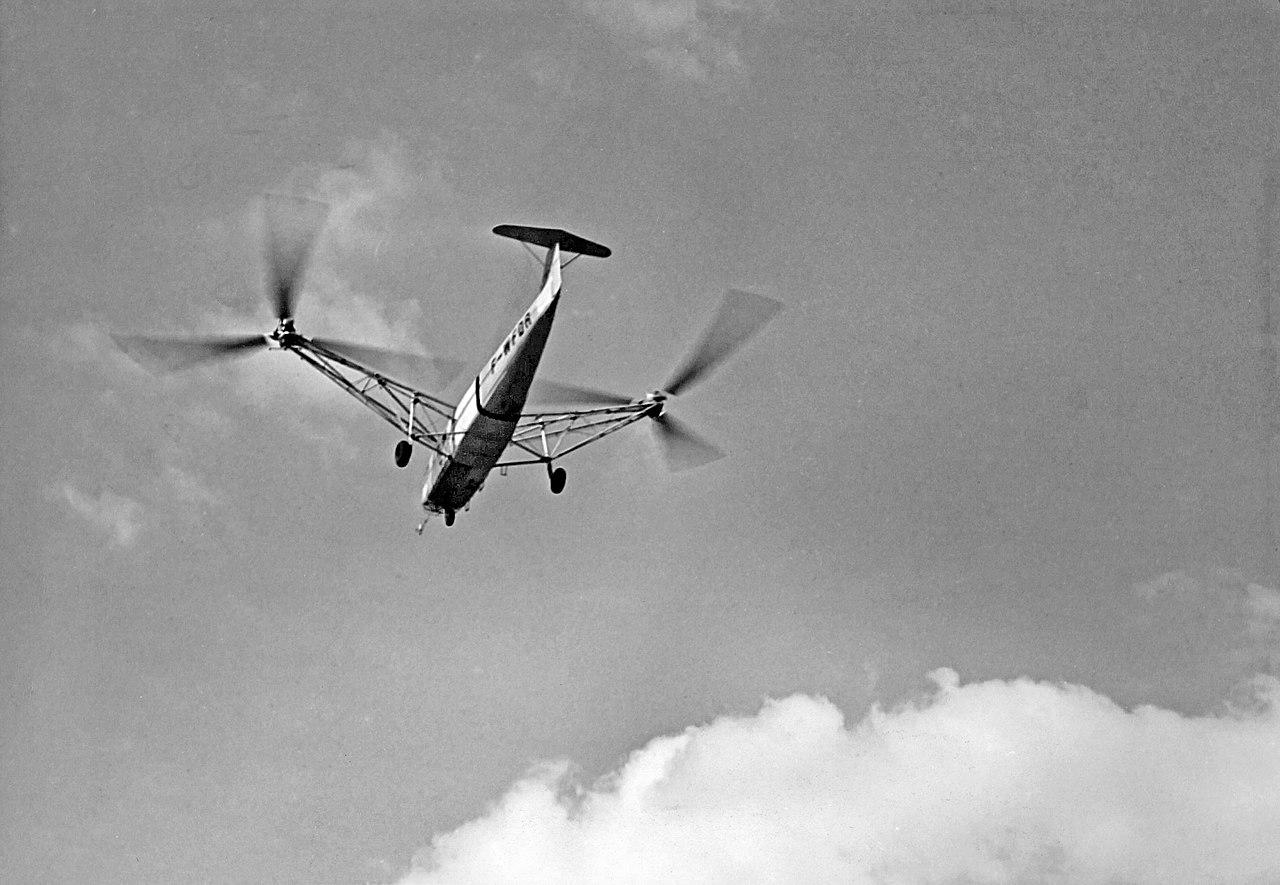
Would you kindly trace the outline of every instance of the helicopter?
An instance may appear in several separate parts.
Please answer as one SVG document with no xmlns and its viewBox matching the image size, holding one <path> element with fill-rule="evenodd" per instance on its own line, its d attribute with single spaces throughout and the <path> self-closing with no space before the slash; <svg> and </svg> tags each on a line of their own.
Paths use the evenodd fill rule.
<svg viewBox="0 0 1280 885">
<path fill-rule="evenodd" d="M 421 499 L 424 517 L 417 528 L 420 535 L 431 517 L 439 514 L 448 527 L 467 508 L 492 471 L 532 465 L 546 470 L 551 493 L 562 494 L 568 481 L 561 459 L 632 424 L 648 419 L 671 470 L 684 470 L 720 459 L 724 453 L 667 412 L 670 401 L 702 381 L 781 309 L 781 302 L 760 294 L 730 289 L 706 330 L 685 359 L 661 386 L 636 398 L 583 385 L 556 383 L 536 376 L 561 301 L 563 270 L 581 257 L 608 258 L 610 248 L 561 229 L 502 223 L 492 233 L 519 242 L 542 266 L 538 293 L 455 403 L 392 377 L 382 369 L 424 359 L 392 350 L 301 334 L 295 326 L 295 311 L 309 256 L 328 216 L 327 203 L 294 194 L 268 194 L 263 198 L 267 295 L 277 322 L 269 333 L 205 337 L 111 336 L 125 353 L 151 371 L 170 371 L 265 350 L 290 352 L 370 409 L 401 436 L 392 450 L 395 467 L 406 468 L 417 445 L 430 453 Z M 441 377 L 457 374 L 453 361 L 437 359 L 430 366 Z M 554 410 L 539 410 L 539 402 L 556 405 Z"/>
</svg>

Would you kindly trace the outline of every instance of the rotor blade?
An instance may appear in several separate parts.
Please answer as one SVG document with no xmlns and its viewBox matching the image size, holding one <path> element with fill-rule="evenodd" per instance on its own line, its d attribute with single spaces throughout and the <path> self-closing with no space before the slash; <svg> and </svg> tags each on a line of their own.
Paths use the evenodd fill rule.
<svg viewBox="0 0 1280 885">
<path fill-rule="evenodd" d="M 668 415 L 663 414 L 653 419 L 655 433 L 662 446 L 665 459 L 669 470 L 676 472 L 700 466 L 724 458 L 724 452 L 695 433 L 685 425 Z"/>
<path fill-rule="evenodd" d="M 608 391 L 577 385 L 565 384 L 548 380 L 539 379 L 533 384 L 532 397 L 536 402 L 563 405 L 582 405 L 597 406 L 626 405 L 633 402 L 633 398 Z"/>
<path fill-rule="evenodd" d="M 282 194 L 267 194 L 264 198 L 268 284 L 276 317 L 281 320 L 293 318 L 305 264 L 316 238 L 324 223 L 328 210 L 328 204 L 301 196 Z"/>
<path fill-rule="evenodd" d="M 409 377 L 429 378 L 441 385 L 447 385 L 461 372 L 463 365 L 460 361 L 447 358 L 432 357 L 389 349 L 324 338 L 312 338 L 310 342 L 343 357 L 371 368 Z"/>
<path fill-rule="evenodd" d="M 138 336 L 111 336 L 119 348 L 137 363 L 150 371 L 175 371 L 202 363 L 244 355 L 268 345 L 268 339 L 261 334 L 249 336 L 229 336 L 177 338 Z"/>
<path fill-rule="evenodd" d="M 675 372 L 663 389 L 674 395 L 692 386 L 760 329 L 782 306 L 780 302 L 762 295 L 738 290 L 730 290 L 725 296 L 713 320 L 681 368 Z"/>
</svg>

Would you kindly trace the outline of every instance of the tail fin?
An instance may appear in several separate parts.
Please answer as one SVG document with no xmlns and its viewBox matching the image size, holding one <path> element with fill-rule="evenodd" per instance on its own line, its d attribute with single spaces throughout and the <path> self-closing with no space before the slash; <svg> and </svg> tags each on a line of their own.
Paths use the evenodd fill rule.
<svg viewBox="0 0 1280 885">
<path fill-rule="evenodd" d="M 500 225 L 492 229 L 494 234 L 549 249 L 558 244 L 560 251 L 605 259 L 611 255 L 611 250 L 607 247 L 563 230 L 557 229 L 517 225 Z"/>
</svg>

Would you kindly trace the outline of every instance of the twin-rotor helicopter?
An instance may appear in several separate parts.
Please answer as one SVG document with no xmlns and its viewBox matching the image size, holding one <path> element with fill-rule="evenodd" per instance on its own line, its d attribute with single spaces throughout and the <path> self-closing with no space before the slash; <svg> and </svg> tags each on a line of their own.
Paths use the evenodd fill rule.
<svg viewBox="0 0 1280 885">
<path fill-rule="evenodd" d="M 519 242 L 532 253 L 540 248 L 541 280 L 539 292 L 455 404 L 389 376 L 382 369 L 416 357 L 379 348 L 305 335 L 295 329 L 295 309 L 308 258 L 327 216 L 327 204 L 304 197 L 270 194 L 264 199 L 268 293 L 278 324 L 267 334 L 189 338 L 114 335 L 117 345 L 146 367 L 173 370 L 268 349 L 291 352 L 374 412 L 402 436 L 393 449 L 395 466 L 406 467 L 417 444 L 431 453 L 421 499 L 425 514 L 418 531 L 437 513 L 451 526 L 495 468 L 504 474 L 509 467 L 540 466 L 547 471 L 551 493 L 560 494 L 566 486 L 566 470 L 558 463 L 567 456 L 634 423 L 647 418 L 672 469 L 680 470 L 717 460 L 724 454 L 667 413 L 668 401 L 696 385 L 762 327 L 782 306 L 775 299 L 732 289 L 688 357 L 660 388 L 636 398 L 587 387 L 535 379 L 562 294 L 562 271 L 579 257 L 607 258 L 611 249 L 561 229 L 501 224 L 492 232 Z M 528 408 L 531 399 L 556 405 L 556 409 Z"/>
</svg>

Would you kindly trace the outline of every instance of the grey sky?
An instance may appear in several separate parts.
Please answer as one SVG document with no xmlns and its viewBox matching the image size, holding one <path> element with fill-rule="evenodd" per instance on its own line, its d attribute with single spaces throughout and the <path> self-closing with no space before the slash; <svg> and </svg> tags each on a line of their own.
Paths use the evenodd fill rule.
<svg viewBox="0 0 1280 885">
<path fill-rule="evenodd" d="M 921 697 L 935 668 L 953 667 L 963 683 L 1020 679 L 1078 683 L 1126 708 L 1152 703 L 1186 717 L 1220 714 L 1276 663 L 1273 376 L 1264 328 L 1279 224 L 1263 183 L 1278 174 L 1276 4 L 567 0 L 555 3 L 151 3 L 1 3 L 3 494 L 0 865 L 24 881 L 396 881 L 433 836 L 479 818 L 534 762 L 567 758 L 587 785 L 651 740 L 721 716 L 755 717 L 765 697 L 828 697 L 853 727 L 871 704 Z M 553 498 L 538 470 L 493 479 L 454 528 L 413 535 L 421 466 L 392 468 L 393 435 L 345 396 L 276 354 L 158 381 L 113 351 L 105 332 L 263 331 L 256 196 L 281 187 L 313 193 L 334 206 L 300 305 L 301 330 L 481 361 L 532 291 L 528 258 L 487 231 L 503 222 L 558 225 L 613 247 L 615 257 L 573 265 L 544 366 L 556 379 L 642 392 L 662 382 L 730 285 L 764 292 L 788 305 L 759 339 L 674 410 L 732 456 L 693 473 L 665 475 L 645 432 L 627 432 L 570 460 L 567 493 Z"/>
</svg>

